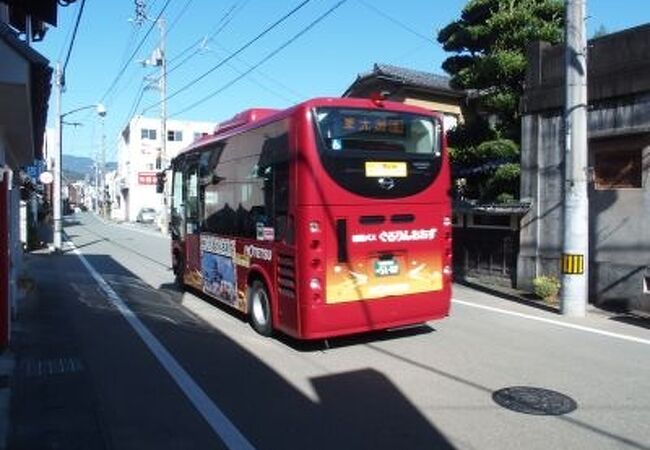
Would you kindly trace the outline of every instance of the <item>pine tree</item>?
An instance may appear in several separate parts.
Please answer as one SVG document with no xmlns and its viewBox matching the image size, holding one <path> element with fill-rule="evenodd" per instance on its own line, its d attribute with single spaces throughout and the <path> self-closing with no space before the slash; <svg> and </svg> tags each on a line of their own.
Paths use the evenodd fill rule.
<svg viewBox="0 0 650 450">
<path fill-rule="evenodd" d="M 454 87 L 467 90 L 476 114 L 470 114 L 465 123 L 449 134 L 449 142 L 453 148 L 452 155 L 456 171 L 471 173 L 467 178 L 467 195 L 487 201 L 517 197 L 519 182 L 519 153 L 520 131 L 519 102 L 522 94 L 527 62 L 526 51 L 529 43 L 540 40 L 555 44 L 561 41 L 563 36 L 563 2 L 559 0 L 470 0 L 462 10 L 460 19 L 449 24 L 438 33 L 438 40 L 446 51 L 456 54 L 444 60 L 443 69 L 452 76 L 451 82 Z"/>
</svg>

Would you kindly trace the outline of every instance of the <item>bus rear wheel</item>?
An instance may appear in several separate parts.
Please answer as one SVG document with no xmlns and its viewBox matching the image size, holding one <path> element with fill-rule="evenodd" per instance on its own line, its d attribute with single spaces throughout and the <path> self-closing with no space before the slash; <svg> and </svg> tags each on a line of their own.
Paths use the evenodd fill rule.
<svg viewBox="0 0 650 450">
<path fill-rule="evenodd" d="M 271 336 L 273 331 L 272 327 L 270 298 L 265 285 L 261 280 L 255 280 L 249 285 L 248 290 L 249 318 L 252 327 L 261 335 L 266 336 Z"/>
</svg>

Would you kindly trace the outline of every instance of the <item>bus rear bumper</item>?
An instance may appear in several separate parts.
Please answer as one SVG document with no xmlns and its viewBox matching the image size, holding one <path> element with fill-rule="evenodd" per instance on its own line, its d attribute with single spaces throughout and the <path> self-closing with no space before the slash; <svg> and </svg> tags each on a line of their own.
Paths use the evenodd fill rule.
<svg viewBox="0 0 650 450">
<path fill-rule="evenodd" d="M 306 305 L 301 312 L 301 328 L 298 337 L 302 339 L 320 339 L 402 327 L 444 318 L 449 315 L 450 303 L 450 293 L 442 291 L 417 294 L 406 297 L 391 297 L 334 304 Z"/>
</svg>

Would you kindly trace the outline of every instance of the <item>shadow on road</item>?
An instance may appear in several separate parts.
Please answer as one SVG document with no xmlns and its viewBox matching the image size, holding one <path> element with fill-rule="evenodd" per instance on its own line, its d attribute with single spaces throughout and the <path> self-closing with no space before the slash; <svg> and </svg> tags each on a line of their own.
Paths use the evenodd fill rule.
<svg viewBox="0 0 650 450">
<path fill-rule="evenodd" d="M 214 434 L 133 331 L 116 308 L 106 297 L 74 254 L 28 255 L 26 268 L 38 286 L 21 308 L 13 347 L 18 367 L 34 367 L 34 361 L 53 361 L 65 358 L 76 362 L 74 371 L 45 371 L 38 376 L 17 369 L 13 382 L 15 394 L 12 398 L 9 448 L 50 448 L 218 448 Z M 371 368 L 309 378 L 315 397 L 311 399 L 251 353 L 183 307 L 180 292 L 166 285 L 155 290 L 111 258 L 103 255 L 86 255 L 86 259 L 102 276 L 162 345 L 257 449 L 344 449 L 453 449 L 443 434 L 402 394 L 385 374 Z M 433 331 L 426 326 L 392 333 L 383 333 L 334 341 L 334 347 L 375 340 L 399 338 Z"/>
</svg>

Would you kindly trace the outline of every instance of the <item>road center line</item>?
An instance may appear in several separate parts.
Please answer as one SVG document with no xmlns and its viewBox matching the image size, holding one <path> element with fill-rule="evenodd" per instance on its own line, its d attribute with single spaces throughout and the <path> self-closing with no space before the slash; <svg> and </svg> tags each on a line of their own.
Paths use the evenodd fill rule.
<svg viewBox="0 0 650 450">
<path fill-rule="evenodd" d="M 646 345 L 650 345 L 650 340 L 627 335 L 620 334 L 589 327 L 536 316 L 507 310 L 503 309 L 479 304 L 456 299 L 452 299 L 453 303 L 498 313 L 531 320 L 554 325 L 567 328 L 591 333 Z"/>
<path fill-rule="evenodd" d="M 230 450 L 255 450 L 255 448 L 207 395 L 160 342 L 155 337 L 104 279 L 92 266 L 72 242 L 68 241 L 73 250 L 112 303 L 140 337 L 152 353 L 172 378 L 212 429 Z"/>
</svg>

